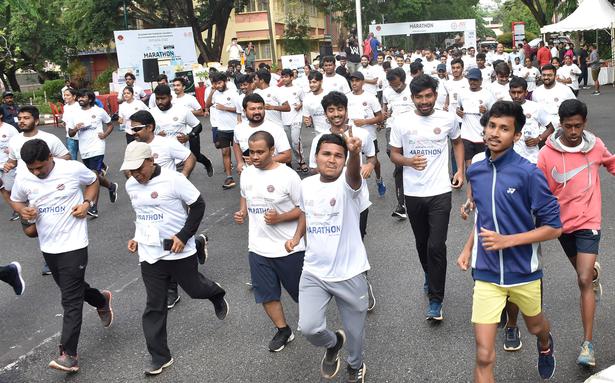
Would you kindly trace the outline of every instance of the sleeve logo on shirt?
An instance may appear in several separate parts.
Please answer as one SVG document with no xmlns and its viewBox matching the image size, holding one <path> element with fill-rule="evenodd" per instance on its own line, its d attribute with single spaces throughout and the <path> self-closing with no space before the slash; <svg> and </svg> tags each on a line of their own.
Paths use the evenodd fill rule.
<svg viewBox="0 0 615 383">
<path fill-rule="evenodd" d="M 364 101 L 362 105 L 365 106 L 367 106 L 367 102 Z"/>
<path fill-rule="evenodd" d="M 227 101 L 230 101 L 230 97 L 227 97 Z"/>
<path fill-rule="evenodd" d="M 155 191 L 154 190 L 151 194 L 151 198 L 154 199 L 158 198 L 158 193 Z"/>
<path fill-rule="evenodd" d="M 273 185 L 269 185 L 267 186 L 267 190 L 269 193 L 273 193 L 275 191 L 275 187 Z"/>
<path fill-rule="evenodd" d="M 60 191 L 65 189 L 65 185 L 64 184 L 60 184 L 58 185 L 57 185 L 56 189 Z"/>
<path fill-rule="evenodd" d="M 433 129 L 434 134 L 439 135 L 441 133 L 441 129 L 438 127 L 437 127 Z"/>
<path fill-rule="evenodd" d="M 333 198 L 329 201 L 330 206 L 333 206 L 331 207 L 335 206 L 336 202 L 336 200 L 337 199 Z"/>
</svg>

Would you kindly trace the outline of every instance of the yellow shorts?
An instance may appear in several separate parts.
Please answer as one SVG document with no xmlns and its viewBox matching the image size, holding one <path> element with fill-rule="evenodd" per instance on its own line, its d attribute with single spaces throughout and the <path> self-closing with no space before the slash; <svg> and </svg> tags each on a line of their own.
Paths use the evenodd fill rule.
<svg viewBox="0 0 615 383">
<path fill-rule="evenodd" d="M 504 287 L 491 283 L 477 280 L 475 282 L 473 294 L 472 323 L 487 324 L 499 323 L 501 315 L 507 301 L 508 300 L 518 306 L 522 314 L 528 317 L 532 317 L 541 313 L 542 309 L 542 284 L 540 279 L 526 284 L 510 287 Z"/>
</svg>

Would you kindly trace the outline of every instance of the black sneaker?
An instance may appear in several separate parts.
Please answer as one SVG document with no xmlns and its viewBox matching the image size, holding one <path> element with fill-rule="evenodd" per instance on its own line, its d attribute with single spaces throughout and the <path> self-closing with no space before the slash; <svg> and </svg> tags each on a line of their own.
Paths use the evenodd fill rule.
<svg viewBox="0 0 615 383">
<path fill-rule="evenodd" d="M 370 312 L 375 308 L 376 304 L 376 300 L 374 295 L 372 286 L 368 279 L 367 283 L 368 287 L 368 306 L 367 311 Z"/>
<path fill-rule="evenodd" d="M 332 347 L 327 349 L 322 359 L 321 364 L 321 376 L 327 379 L 331 379 L 335 377 L 339 370 L 341 362 L 340 359 L 340 352 L 344 345 L 346 339 L 344 331 L 340 329 L 335 332 L 337 339 L 337 343 Z"/>
<path fill-rule="evenodd" d="M 8 219 L 11 221 L 16 221 L 20 219 L 20 215 L 15 211 L 14 210 L 10 218 Z"/>
<path fill-rule="evenodd" d="M 220 320 L 224 320 L 227 316 L 230 310 L 230 309 L 229 305 L 224 296 L 220 298 L 211 301 L 214 306 L 215 314 L 218 319 Z M 216 284 L 220 287 L 221 287 L 217 282 Z"/>
<path fill-rule="evenodd" d="M 352 368 L 349 364 L 347 367 L 347 373 L 348 377 L 347 379 L 347 383 L 363 383 L 364 381 L 364 377 L 366 373 L 366 367 L 365 363 L 361 363 L 363 364 L 357 369 Z"/>
<path fill-rule="evenodd" d="M 517 351 L 521 349 L 522 345 L 520 338 L 520 332 L 518 327 L 506 327 L 504 330 L 505 337 L 504 344 L 504 351 Z"/>
<path fill-rule="evenodd" d="M 103 325 L 103 327 L 108 328 L 112 324 L 114 316 L 113 311 L 111 306 L 112 294 L 109 290 L 104 290 L 100 293 L 105 297 L 106 305 L 102 308 L 97 309 L 98 315 Z"/>
<path fill-rule="evenodd" d="M 213 166 L 211 162 L 208 158 L 204 158 L 206 159 L 204 166 L 206 170 L 208 177 L 212 177 L 214 174 L 214 170 Z"/>
<path fill-rule="evenodd" d="M 180 301 L 181 297 L 181 296 L 178 295 L 178 291 L 169 289 L 167 292 L 167 307 L 169 310 L 173 308 Z"/>
<path fill-rule="evenodd" d="M 401 220 L 405 220 L 407 217 L 407 215 L 406 210 L 404 206 L 398 205 L 394 211 L 392 212 L 391 216 L 397 218 Z"/>
<path fill-rule="evenodd" d="M 234 177 L 227 177 L 222 185 L 223 189 L 230 189 L 236 186 L 236 184 L 233 178 Z"/>
<path fill-rule="evenodd" d="M 537 347 L 539 355 L 538 362 L 538 370 L 541 377 L 546 380 L 551 378 L 554 374 L 556 367 L 556 360 L 554 354 L 554 344 L 553 339 L 551 334 L 549 334 L 550 347 L 546 350 L 541 349 L 539 340 L 537 338 Z"/>
<path fill-rule="evenodd" d="M 98 218 L 99 217 L 98 210 L 96 205 L 91 205 L 87 212 L 88 215 L 94 218 Z"/>
<path fill-rule="evenodd" d="M 118 184 L 116 183 L 111 183 L 111 184 L 108 191 L 109 191 L 109 195 L 110 201 L 111 203 L 115 203 L 117 201 L 118 195 Z"/>
<path fill-rule="evenodd" d="M 62 346 L 60 346 L 60 356 L 49 363 L 48 367 L 54 369 L 65 372 L 74 373 L 79 372 L 79 367 L 78 360 L 77 356 L 70 356 L 64 352 Z"/>
<path fill-rule="evenodd" d="M 269 350 L 272 352 L 278 352 L 284 349 L 287 344 L 294 340 L 294 334 L 291 328 L 287 326 L 287 327 L 282 329 L 278 328 L 276 333 L 272 339 L 269 344 Z"/>
<path fill-rule="evenodd" d="M 51 275 L 52 273 L 49 267 L 46 262 L 45 262 L 43 266 L 41 271 L 41 275 L 45 276 L 47 275 Z"/>
<path fill-rule="evenodd" d="M 8 278 L 7 283 L 12 286 L 14 290 L 16 295 L 22 295 L 25 290 L 25 283 L 22 276 L 22 270 L 21 266 L 19 262 L 13 262 L 6 266 L 8 270 L 9 274 Z"/>
<path fill-rule="evenodd" d="M 161 373 L 162 373 L 163 369 L 164 369 L 170 366 L 174 363 L 174 359 L 171 357 L 172 358 L 168 361 L 164 363 L 157 363 L 151 362 L 145 367 L 144 372 L 145 375 L 157 375 Z"/>
<path fill-rule="evenodd" d="M 208 257 L 208 251 L 207 249 L 208 239 L 207 235 L 203 234 L 200 234 L 195 237 L 196 251 L 196 253 L 198 261 L 200 264 L 204 264 Z"/>
</svg>

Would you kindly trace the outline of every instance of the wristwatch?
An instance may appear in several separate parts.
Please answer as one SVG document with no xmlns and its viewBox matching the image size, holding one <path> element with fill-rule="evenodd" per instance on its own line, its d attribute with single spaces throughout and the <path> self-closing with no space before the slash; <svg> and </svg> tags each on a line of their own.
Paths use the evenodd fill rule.
<svg viewBox="0 0 615 383">
<path fill-rule="evenodd" d="M 86 199 L 84 199 L 83 203 L 89 203 L 87 204 L 91 207 L 93 204 L 90 200 Z"/>
</svg>

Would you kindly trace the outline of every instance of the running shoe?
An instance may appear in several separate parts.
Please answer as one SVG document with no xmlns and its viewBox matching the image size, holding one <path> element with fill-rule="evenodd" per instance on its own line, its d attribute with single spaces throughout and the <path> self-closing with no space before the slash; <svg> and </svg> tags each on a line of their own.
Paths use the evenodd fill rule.
<svg viewBox="0 0 615 383">
<path fill-rule="evenodd" d="M 438 321 L 442 321 L 443 319 L 442 308 L 442 302 L 440 302 L 434 299 L 433 299 L 431 300 L 430 300 L 428 308 L 426 314 L 426 319 L 429 320 Z"/>
<path fill-rule="evenodd" d="M 174 359 L 171 357 L 167 362 L 163 363 L 159 363 L 151 362 L 145 367 L 144 372 L 145 375 L 158 375 L 164 371 L 162 370 L 170 366 L 174 363 Z"/>
<path fill-rule="evenodd" d="M 20 215 L 15 211 L 14 210 L 10 218 L 8 219 L 11 221 L 16 221 L 20 219 Z"/>
<path fill-rule="evenodd" d="M 22 295 L 25 290 L 25 283 L 22 276 L 22 270 L 21 266 L 19 262 L 11 262 L 7 267 L 9 273 L 7 283 L 12 286 L 14 290 L 16 295 Z"/>
<path fill-rule="evenodd" d="M 596 277 L 592 282 L 592 288 L 595 294 L 595 300 L 596 302 L 600 302 L 602 294 L 602 287 L 600 282 L 601 268 L 600 264 L 596 261 L 594 264 L 594 269 L 596 272 Z"/>
<path fill-rule="evenodd" d="M 77 356 L 70 356 L 64 352 L 62 346 L 60 346 L 60 356 L 49 363 L 48 367 L 54 369 L 65 372 L 74 373 L 79 372 L 79 367 L 78 360 Z"/>
<path fill-rule="evenodd" d="M 111 203 L 115 203 L 117 201 L 118 195 L 118 184 L 116 183 L 111 183 L 111 184 L 108 191 L 109 191 L 109 195 L 110 201 Z"/>
<path fill-rule="evenodd" d="M 504 345 L 504 351 L 516 351 L 522 348 L 522 343 L 520 337 L 520 332 L 518 327 L 506 327 L 504 332 L 505 336 Z"/>
<path fill-rule="evenodd" d="M 377 185 L 378 193 L 380 197 L 384 197 L 385 194 L 387 189 L 382 179 L 382 177 L 380 180 L 376 180 Z"/>
<path fill-rule="evenodd" d="M 198 261 L 200 264 L 204 264 L 208 257 L 208 249 L 207 251 L 208 237 L 204 234 L 200 234 L 195 237 L 196 251 L 196 253 Z"/>
<path fill-rule="evenodd" d="M 214 307 L 216 317 L 220 320 L 224 320 L 227 316 L 230 310 L 230 307 L 227 301 L 223 295 L 222 297 L 215 300 L 216 301 L 212 300 Z M 217 286 L 221 288 L 220 284 L 216 282 L 215 283 Z"/>
<path fill-rule="evenodd" d="M 167 307 L 169 310 L 173 308 L 180 301 L 181 297 L 178 293 L 177 289 L 169 289 L 167 292 Z"/>
<path fill-rule="evenodd" d="M 236 184 L 233 178 L 234 177 L 227 177 L 225 180 L 223 186 L 222 184 L 223 189 L 230 189 L 236 186 Z"/>
<path fill-rule="evenodd" d="M 276 333 L 272 339 L 269 344 L 269 350 L 272 352 L 278 352 L 284 349 L 287 344 L 294 340 L 294 335 L 291 328 L 288 326 L 285 328 L 278 328 Z"/>
<path fill-rule="evenodd" d="M 212 164 L 210 160 L 206 157 L 205 156 L 205 161 L 206 159 L 204 166 L 206 170 L 208 177 L 212 177 L 213 176 L 215 172 Z"/>
<path fill-rule="evenodd" d="M 112 294 L 109 290 L 104 290 L 100 293 L 105 297 L 106 303 L 104 307 L 97 309 L 98 315 L 103 325 L 103 327 L 108 328 L 112 324 L 114 316 L 113 311 L 111 306 Z"/>
<path fill-rule="evenodd" d="M 341 361 L 340 358 L 340 353 L 344 345 L 346 338 L 344 331 L 340 329 L 335 332 L 337 340 L 336 344 L 332 347 L 327 349 L 322 359 L 321 364 L 321 376 L 327 379 L 331 379 L 335 377 L 339 370 Z"/>
<path fill-rule="evenodd" d="M 541 350 L 540 342 L 537 338 L 537 347 L 539 355 L 538 360 L 538 369 L 540 376 L 544 379 L 550 379 L 554 375 L 556 367 L 556 360 L 554 356 L 554 344 L 553 339 L 551 334 L 549 334 L 549 339 L 550 347 L 546 350 Z"/>
<path fill-rule="evenodd" d="M 407 217 L 406 210 L 404 206 L 400 205 L 399 204 L 393 212 L 392 212 L 391 216 L 397 218 L 401 220 L 405 220 Z"/>
<path fill-rule="evenodd" d="M 374 295 L 372 286 L 368 279 L 367 283 L 368 287 L 368 306 L 367 311 L 370 312 L 375 308 L 376 304 L 376 300 Z"/>
<path fill-rule="evenodd" d="M 88 215 L 94 218 L 98 218 L 99 216 L 98 212 L 97 205 L 93 204 L 95 205 L 91 205 L 87 212 Z"/>
<path fill-rule="evenodd" d="M 363 364 L 357 369 L 352 368 L 350 365 L 347 365 L 347 383 L 363 383 L 364 381 L 364 377 L 366 373 L 366 367 L 365 363 L 361 363 Z"/>
<path fill-rule="evenodd" d="M 581 347 L 580 353 L 577 359 L 577 363 L 583 366 L 590 367 L 595 366 L 595 359 L 594 350 L 592 342 L 588 341 L 584 341 Z"/>
<path fill-rule="evenodd" d="M 51 275 L 52 273 L 49 267 L 46 262 L 45 262 L 43 266 L 41 271 L 41 275 L 45 276 L 47 275 Z"/>
<path fill-rule="evenodd" d="M 592 96 L 597 96 L 601 94 L 600 91 L 594 91 L 592 94 Z"/>
</svg>

